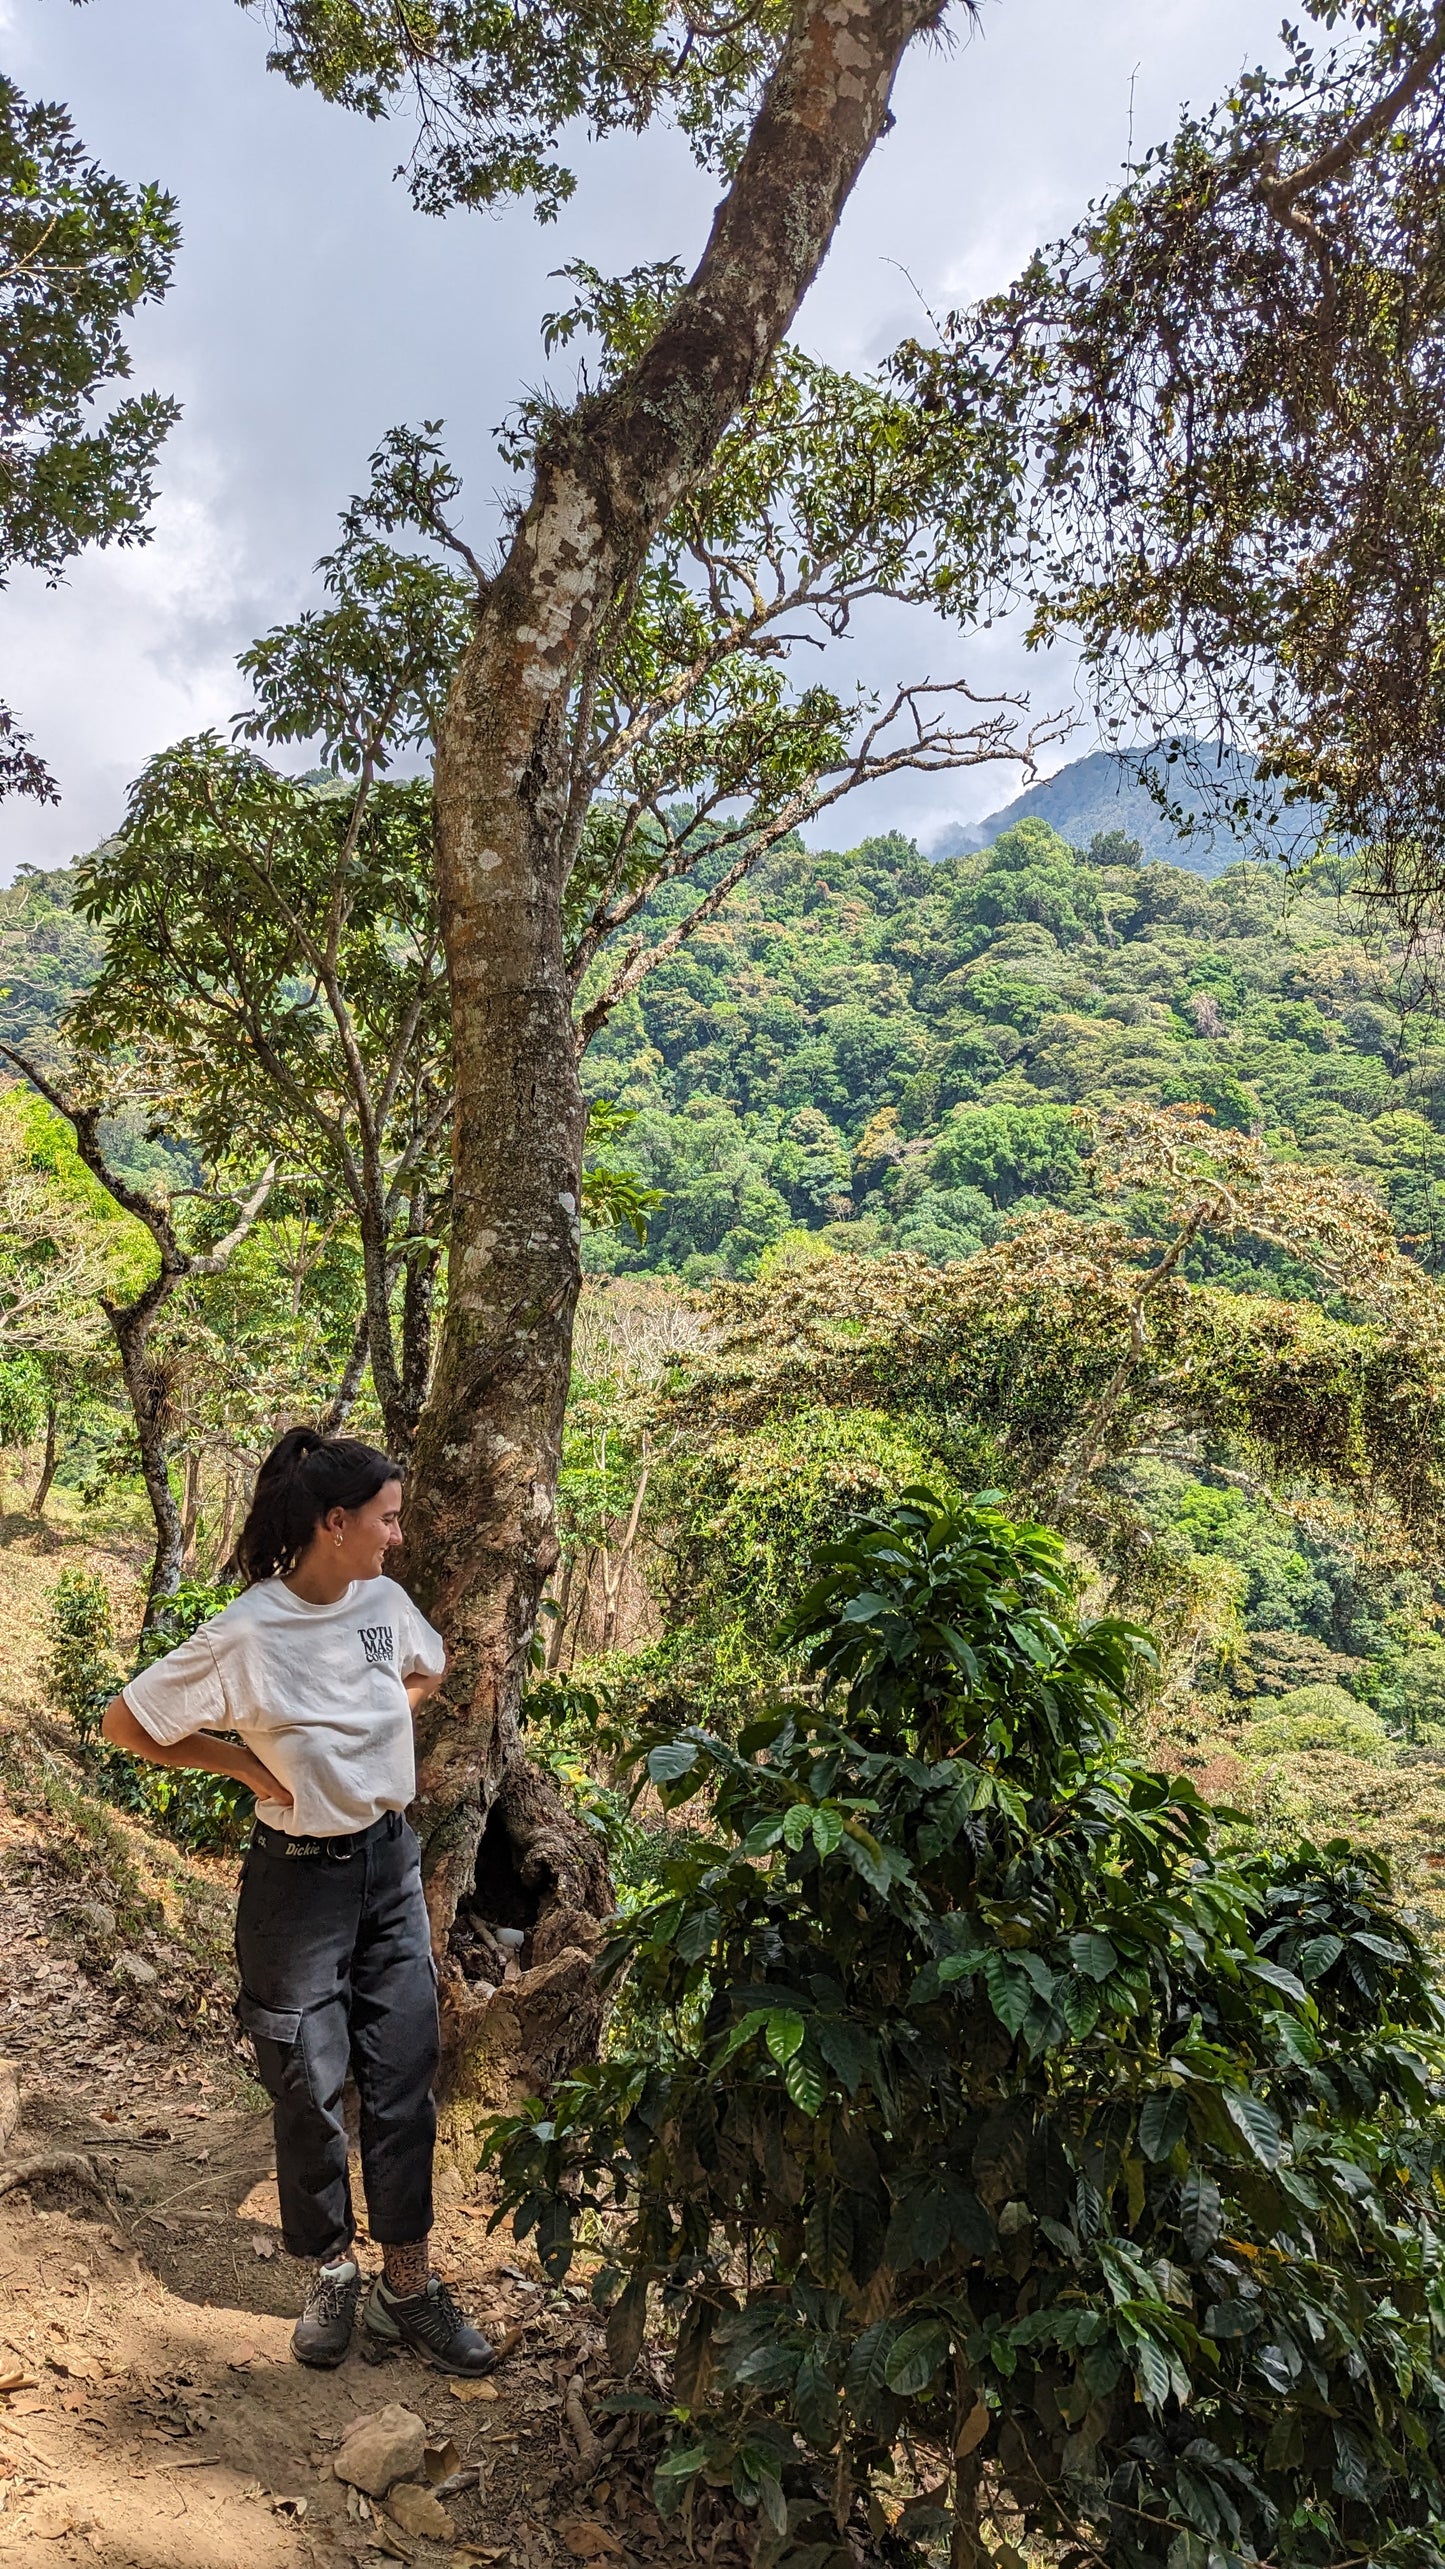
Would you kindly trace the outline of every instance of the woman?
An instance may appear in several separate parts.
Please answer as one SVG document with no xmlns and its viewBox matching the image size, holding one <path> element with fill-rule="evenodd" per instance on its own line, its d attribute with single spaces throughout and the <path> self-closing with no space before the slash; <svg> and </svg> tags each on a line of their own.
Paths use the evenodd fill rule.
<svg viewBox="0 0 1445 2569">
<path fill-rule="evenodd" d="M 132 1678 L 104 1715 L 104 1737 L 143 1759 L 230 1776 L 254 1791 L 257 1817 L 242 1873 L 236 1935 L 241 1987 L 237 2007 L 273 2105 L 284 2244 L 316 2267 L 291 2345 L 301 2363 L 331 2368 L 346 2356 L 360 2295 L 341 2097 L 350 2067 L 361 2097 L 360 2145 L 369 2225 L 385 2261 L 363 2313 L 368 2330 L 451 2374 L 481 2375 L 495 2358 L 428 2264 L 438 2031 L 435 1984 L 416 1838 L 403 1815 L 415 1792 L 413 1713 L 445 1674 L 444 1643 L 382 1566 L 400 1537 L 401 1469 L 371 1446 L 298 1427 L 282 1438 L 262 1465 L 239 1547 L 246 1590 L 177 1648 Z"/>
</svg>

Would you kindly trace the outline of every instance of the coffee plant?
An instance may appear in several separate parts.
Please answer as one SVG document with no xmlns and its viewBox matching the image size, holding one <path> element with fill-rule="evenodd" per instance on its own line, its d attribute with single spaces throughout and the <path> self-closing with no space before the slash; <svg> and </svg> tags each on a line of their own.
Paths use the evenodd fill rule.
<svg viewBox="0 0 1445 2569">
<path fill-rule="evenodd" d="M 581 2246 L 604 2257 L 594 2285 L 619 2373 L 637 2361 L 652 2299 L 676 2323 L 675 2402 L 655 2486 L 664 2512 L 686 2512 L 704 2482 L 755 2510 L 760 2569 L 848 2569 L 870 2544 L 895 2560 L 943 2554 L 959 2569 L 1046 2557 L 1068 2569 L 1338 2569 L 1445 2561 L 1445 2299 L 1441 2271 L 1445 2138 L 1437 2107 L 1445 2018 L 1414 1934 L 1391 1910 L 1385 1867 L 1345 1844 L 1231 1852 L 1193 1790 L 1122 1753 L 1118 1728 L 1150 1654 L 1146 1635 L 1118 1621 L 1080 1622 L 1062 1545 L 984 1501 L 953 1512 L 917 1490 L 822 1555 L 821 1576 L 782 1639 L 811 1663 L 815 1684 L 729 1744 L 696 1730 L 640 1743 L 637 1767 L 671 1807 L 697 1803 L 700 1834 L 678 1846 L 651 1901 L 621 1925 L 603 1968 L 630 1973 L 636 2042 L 501 2123 L 490 2144 L 503 2204 L 558 2278 Z"/>
</svg>

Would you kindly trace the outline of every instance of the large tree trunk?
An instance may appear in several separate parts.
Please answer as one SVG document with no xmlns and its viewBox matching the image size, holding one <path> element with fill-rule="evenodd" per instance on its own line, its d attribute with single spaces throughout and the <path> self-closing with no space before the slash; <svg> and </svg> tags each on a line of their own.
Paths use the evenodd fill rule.
<svg viewBox="0 0 1445 2569">
<path fill-rule="evenodd" d="M 702 471 L 788 329 L 886 117 L 894 72 L 911 37 L 942 15 L 942 0 L 799 0 L 792 27 L 697 272 L 631 376 L 548 429 L 531 498 L 501 573 L 487 592 L 440 729 L 436 770 L 436 859 L 451 992 L 456 1090 L 455 1194 L 446 1315 L 434 1384 L 419 1436 L 408 1516 L 409 1575 L 452 1649 L 449 1682 L 423 1723 L 419 1818 L 436 1946 L 444 1968 L 464 1939 L 453 1926 L 473 1903 L 489 1811 L 513 1834 L 518 1871 L 540 1876 L 529 1969 L 483 2008 L 450 2009 L 454 2081 L 483 2099 L 540 2081 L 594 2042 L 598 2012 L 578 1998 L 609 1887 L 593 1840 L 569 1819 L 548 1783 L 525 1770 L 518 1710 L 543 1587 L 557 1559 L 554 1504 L 579 1268 L 579 1202 L 584 1116 L 562 925 L 567 714 L 579 671 L 661 525 Z M 558 2032 L 560 1991 L 576 2010 Z"/>
</svg>

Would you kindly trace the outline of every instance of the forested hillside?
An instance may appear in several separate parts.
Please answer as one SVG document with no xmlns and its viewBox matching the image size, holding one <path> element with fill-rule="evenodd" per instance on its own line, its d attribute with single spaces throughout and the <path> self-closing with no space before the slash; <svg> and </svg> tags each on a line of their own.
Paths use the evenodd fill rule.
<svg viewBox="0 0 1445 2569">
<path fill-rule="evenodd" d="M 727 907 L 656 971 L 594 1047 L 585 1067 L 589 1088 L 635 1110 L 634 1155 L 662 1196 L 644 1250 L 612 1238 L 593 1242 L 595 1264 L 676 1273 L 690 1282 L 751 1275 L 791 1250 L 908 1248 L 938 1263 L 966 1259 L 1030 1206 L 1075 1202 L 1081 1142 L 1072 1109 L 1126 1100 L 1204 1103 L 1220 1127 L 1264 1133 L 1278 1149 L 1365 1179 L 1384 1191 L 1400 1234 L 1433 1271 L 1445 1252 L 1445 1039 L 1398 961 L 1361 943 L 1326 865 L 1294 877 L 1238 864 L 1214 882 L 1153 862 L 1117 833 L 1076 851 L 1039 819 L 1025 819 L 983 853 L 930 865 L 896 835 L 836 855 L 791 848 L 769 859 Z M 1272 1252 L 1212 1253 L 1209 1271 L 1308 1289 Z"/>
</svg>

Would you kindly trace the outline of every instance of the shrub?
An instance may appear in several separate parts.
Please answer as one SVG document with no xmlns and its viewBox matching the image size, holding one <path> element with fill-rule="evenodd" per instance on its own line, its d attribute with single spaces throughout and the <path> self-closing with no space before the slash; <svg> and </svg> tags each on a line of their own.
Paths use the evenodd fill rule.
<svg viewBox="0 0 1445 2569">
<path fill-rule="evenodd" d="M 147 1819 L 190 1850 L 226 1851 L 241 1843 L 255 1807 L 249 1790 L 231 1779 L 188 1769 L 155 1766 L 111 1746 L 98 1736 L 105 1707 L 132 1674 L 176 1646 L 237 1592 L 196 1582 L 184 1582 L 143 1637 L 130 1670 L 118 1656 L 111 1601 L 103 1578 L 87 1571 L 68 1571 L 59 1577 L 51 1597 L 51 1653 L 45 1676 L 48 1694 L 76 1730 L 91 1781 L 116 1807 Z"/>
<path fill-rule="evenodd" d="M 46 1690 L 52 1702 L 67 1716 L 81 1741 L 88 1743 L 96 1739 L 104 1709 L 125 1679 L 117 1653 L 111 1599 L 104 1579 L 86 1570 L 63 1571 L 51 1594 L 50 1619 L 51 1650 L 45 1673 Z"/>
<path fill-rule="evenodd" d="M 710 2480 L 759 2514 L 756 2561 L 848 2569 L 872 2531 L 901 2559 L 943 2543 L 957 2569 L 1036 2552 L 1121 2569 L 1227 2569 L 1228 2563 L 1441 2565 L 1445 2451 L 1437 2078 L 1445 2019 L 1412 1934 L 1389 1911 L 1385 1865 L 1338 1842 L 1283 1855 L 1218 1853 L 1194 1792 L 1121 1756 L 1114 1727 L 1148 1643 L 1120 1623 L 1078 1624 L 1061 1545 L 981 1504 L 949 1514 L 922 1492 L 837 1544 L 785 1639 L 810 1657 L 822 1699 L 781 1706 L 730 1745 L 697 1731 L 645 1743 L 645 1774 L 672 1806 L 702 1795 L 710 1824 L 611 1948 L 675 2037 L 585 2068 L 493 2134 L 503 2205 L 560 2278 L 580 2236 L 608 2248 L 596 2287 L 619 2371 L 636 2359 L 653 2291 L 678 2321 L 675 2429 L 655 2482 L 665 2512 Z"/>
<path fill-rule="evenodd" d="M 1268 1711 L 1250 1721 L 1243 1742 L 1247 1755 L 1299 1754 L 1323 1749 L 1384 1763 L 1392 1753 L 1392 1742 L 1383 1720 L 1334 1683 L 1317 1683 L 1300 1686 L 1271 1701 Z"/>
</svg>

